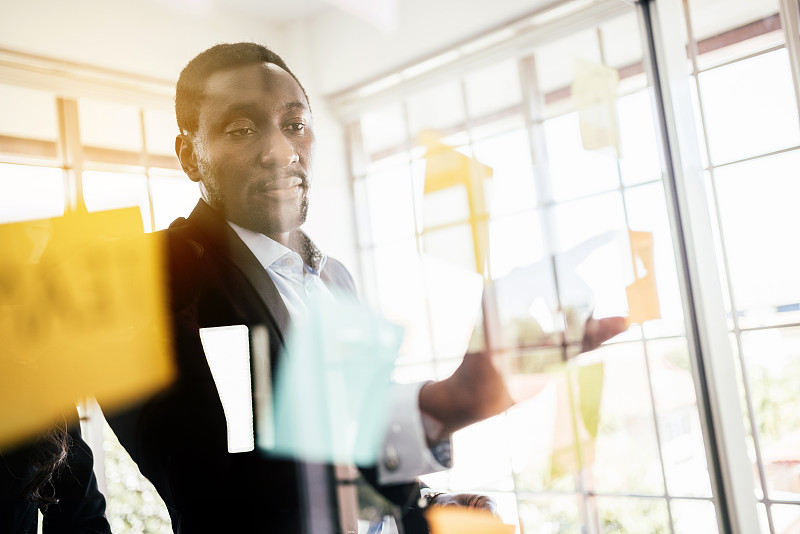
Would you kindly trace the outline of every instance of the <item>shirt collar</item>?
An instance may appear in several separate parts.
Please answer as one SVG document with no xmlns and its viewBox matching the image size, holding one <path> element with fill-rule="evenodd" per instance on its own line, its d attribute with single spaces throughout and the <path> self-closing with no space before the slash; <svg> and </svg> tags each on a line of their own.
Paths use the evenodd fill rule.
<svg viewBox="0 0 800 534">
<path fill-rule="evenodd" d="M 299 255 L 306 266 L 310 267 L 313 273 L 319 275 L 325 265 L 327 258 L 306 234 L 300 230 L 294 230 L 290 236 L 291 249 L 275 241 L 263 234 L 247 229 L 229 221 L 227 222 L 266 269 L 287 253 L 295 253 Z"/>
</svg>

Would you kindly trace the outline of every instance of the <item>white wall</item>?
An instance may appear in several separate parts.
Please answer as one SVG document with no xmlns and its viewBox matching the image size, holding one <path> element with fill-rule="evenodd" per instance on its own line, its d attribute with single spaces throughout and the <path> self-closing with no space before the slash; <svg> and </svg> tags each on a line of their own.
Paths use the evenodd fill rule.
<svg viewBox="0 0 800 534">
<path fill-rule="evenodd" d="M 282 49 L 281 34 L 277 27 L 249 14 L 238 12 L 228 6 L 221 7 L 209 0 L 4 0 L 0 13 L 0 48 L 151 76 L 175 82 L 181 69 L 195 54 L 218 42 L 252 40 Z"/>
</svg>

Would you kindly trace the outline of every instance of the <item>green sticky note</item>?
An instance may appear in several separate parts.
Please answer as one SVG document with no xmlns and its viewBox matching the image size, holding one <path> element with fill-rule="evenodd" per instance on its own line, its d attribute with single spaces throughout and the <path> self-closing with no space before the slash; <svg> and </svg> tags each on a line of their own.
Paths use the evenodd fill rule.
<svg viewBox="0 0 800 534">
<path fill-rule="evenodd" d="M 310 306 L 308 316 L 296 324 L 287 336 L 286 351 L 278 363 L 275 392 L 275 445 L 266 452 L 273 455 L 309 461 L 371 465 L 376 461 L 388 421 L 388 391 L 392 371 L 402 338 L 402 329 L 374 313 L 352 298 L 345 297 L 334 299 L 323 299 Z"/>
<path fill-rule="evenodd" d="M 586 430 L 593 439 L 597 437 L 600 415 L 600 408 L 602 397 L 602 393 L 604 378 L 604 365 L 602 361 L 592 364 L 579 367 L 577 374 L 579 389 L 579 401 L 580 411 L 583 423 Z"/>
</svg>

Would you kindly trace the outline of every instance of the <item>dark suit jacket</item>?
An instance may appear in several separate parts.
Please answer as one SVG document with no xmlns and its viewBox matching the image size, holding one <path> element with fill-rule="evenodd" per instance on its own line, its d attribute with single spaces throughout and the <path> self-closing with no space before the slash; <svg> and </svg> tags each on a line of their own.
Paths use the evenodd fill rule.
<svg viewBox="0 0 800 534">
<path fill-rule="evenodd" d="M 130 411 L 111 418 L 111 426 L 144 475 L 151 480 L 168 506 L 176 533 L 215 532 L 309 532 L 338 531 L 339 523 L 331 468 L 271 458 L 258 451 L 233 454 L 228 453 L 224 412 L 198 336 L 200 328 L 231 325 L 266 325 L 269 335 L 271 367 L 274 373 L 281 354 L 289 320 L 288 312 L 277 290 L 263 267 L 221 216 L 201 200 L 187 219 L 180 218 L 161 234 L 166 241 L 173 338 L 178 377 L 170 389 Z M 329 258 L 321 276 L 329 286 L 352 292 L 356 289 L 347 270 L 338 262 Z M 401 504 L 412 497 L 409 485 L 383 488 L 390 497 Z M 304 485 L 311 475 L 315 490 L 326 498 L 314 500 L 312 511 L 304 497 Z M 366 470 L 366 477 L 374 479 L 374 470 Z M 314 516 L 313 531 L 308 515 Z"/>
</svg>

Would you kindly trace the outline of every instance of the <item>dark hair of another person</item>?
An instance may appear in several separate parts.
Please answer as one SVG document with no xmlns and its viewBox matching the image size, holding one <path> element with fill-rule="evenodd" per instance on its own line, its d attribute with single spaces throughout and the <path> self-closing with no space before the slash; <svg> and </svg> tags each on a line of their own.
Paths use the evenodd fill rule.
<svg viewBox="0 0 800 534">
<path fill-rule="evenodd" d="M 428 506 L 453 506 L 477 509 L 487 511 L 499 519 L 500 517 L 497 508 L 496 502 L 490 497 L 483 495 L 467 493 L 456 494 L 438 493 L 434 493 L 427 496 Z"/>
<path fill-rule="evenodd" d="M 33 469 L 33 475 L 23 490 L 25 497 L 41 508 L 46 508 L 48 505 L 58 503 L 58 498 L 48 494 L 48 487 L 53 491 L 52 480 L 57 471 L 66 461 L 70 438 L 63 423 L 52 427 L 38 437 L 31 447 L 28 453 L 28 459 Z"/>
<path fill-rule="evenodd" d="M 199 121 L 199 110 L 203 100 L 206 82 L 210 76 L 217 72 L 257 63 L 273 63 L 284 70 L 293 77 L 300 87 L 308 103 L 308 97 L 301 83 L 288 67 L 280 56 L 263 45 L 248 42 L 218 44 L 206 50 L 195 57 L 185 66 L 180 75 L 176 86 L 175 107 L 177 123 L 181 133 L 186 134 L 196 133 Z"/>
</svg>

